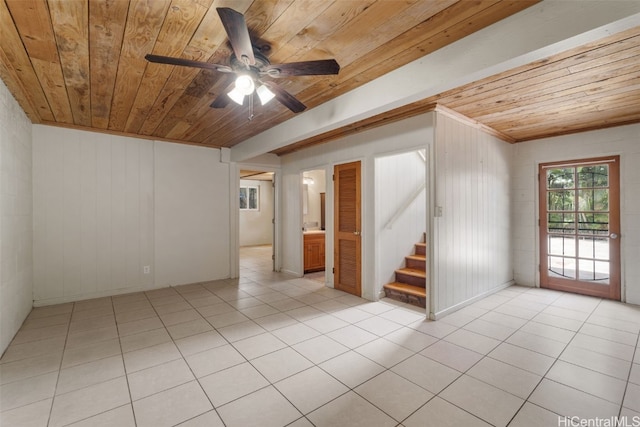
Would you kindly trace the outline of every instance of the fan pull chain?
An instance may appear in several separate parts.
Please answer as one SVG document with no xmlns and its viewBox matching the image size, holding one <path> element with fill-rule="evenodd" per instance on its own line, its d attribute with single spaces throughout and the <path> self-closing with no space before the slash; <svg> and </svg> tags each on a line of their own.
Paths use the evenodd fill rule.
<svg viewBox="0 0 640 427">
<path fill-rule="evenodd" d="M 254 93 L 252 92 L 249 96 L 249 106 L 250 110 L 249 114 L 248 121 L 251 121 L 254 117 Z"/>
</svg>

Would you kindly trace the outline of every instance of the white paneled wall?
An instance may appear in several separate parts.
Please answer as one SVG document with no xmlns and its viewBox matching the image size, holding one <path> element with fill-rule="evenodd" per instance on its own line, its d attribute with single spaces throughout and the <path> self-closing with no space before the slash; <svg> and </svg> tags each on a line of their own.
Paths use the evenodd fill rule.
<svg viewBox="0 0 640 427">
<path fill-rule="evenodd" d="M 35 277 L 34 300 L 39 304 L 84 298 L 153 286 L 153 274 L 144 275 L 142 266 L 153 264 L 153 145 L 153 141 L 34 125 L 34 273 Z"/>
<path fill-rule="evenodd" d="M 28 314 L 32 306 L 33 281 L 32 266 L 33 251 L 32 238 L 32 160 L 31 123 L 2 81 L 0 80 L 0 260 L 0 354 L 2 354 Z"/>
<path fill-rule="evenodd" d="M 155 184 L 154 188 L 155 200 L 155 284 L 159 287 L 226 278 L 230 277 L 230 226 L 230 179 L 229 164 L 220 162 L 220 150 L 193 146 L 155 142 Z"/>
<path fill-rule="evenodd" d="M 228 247 L 229 243 L 229 180 L 228 165 L 220 163 L 218 150 L 37 125 L 33 127 L 34 279 L 34 293 L 35 306 L 165 286 L 229 277 Z M 149 274 L 144 272 L 144 266 L 149 266 Z"/>
<path fill-rule="evenodd" d="M 432 297 L 436 316 L 456 308 L 472 299 L 507 285 L 513 280 L 512 271 L 510 174 L 513 146 L 442 113 L 438 113 L 436 122 L 435 165 L 435 206 L 442 209 L 442 216 L 434 219 L 433 275 L 434 293 Z"/>
<path fill-rule="evenodd" d="M 299 276 L 303 276 L 302 217 L 302 193 L 303 189 L 300 174 L 302 172 L 294 167 L 287 173 L 286 166 L 282 173 L 280 182 L 282 194 L 281 201 L 282 205 L 280 218 L 282 237 L 280 250 L 281 254 L 281 271 Z M 332 245 L 332 241 L 326 241 L 327 245 Z M 326 247 L 326 253 L 330 249 Z M 326 268 L 330 268 L 328 264 Z"/>
<path fill-rule="evenodd" d="M 637 258 L 640 251 L 640 153 L 640 124 L 620 127 L 528 142 L 515 145 L 515 156 L 513 186 L 513 199 L 514 243 L 515 253 L 514 266 L 516 283 L 535 287 L 539 282 L 537 267 L 539 263 L 537 177 L 538 167 L 540 163 L 613 155 L 621 155 L 621 232 L 622 290 L 627 302 L 640 305 L 640 263 Z"/>
<path fill-rule="evenodd" d="M 376 158 L 375 163 L 376 230 L 377 236 L 376 269 L 376 291 L 380 291 L 383 285 L 395 280 L 395 270 L 404 266 L 404 257 L 414 253 L 414 243 L 423 241 L 423 235 L 426 231 L 426 225 L 428 220 L 426 194 L 426 165 L 424 160 L 419 156 L 417 150 L 404 153 Z M 387 229 L 387 224 L 399 213 L 396 219 Z M 408 206 L 404 210 L 400 211 L 404 206 Z"/>
</svg>

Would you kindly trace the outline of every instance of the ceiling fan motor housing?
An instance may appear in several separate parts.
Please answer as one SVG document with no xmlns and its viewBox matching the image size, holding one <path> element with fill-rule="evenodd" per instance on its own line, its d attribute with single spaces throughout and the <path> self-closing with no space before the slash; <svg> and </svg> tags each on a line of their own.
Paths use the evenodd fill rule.
<svg viewBox="0 0 640 427">
<path fill-rule="evenodd" d="M 229 58 L 230 66 L 209 63 L 179 58 L 148 54 L 144 57 L 151 62 L 210 69 L 226 73 L 231 72 L 237 74 L 236 84 L 238 93 L 234 92 L 236 88 L 227 94 L 220 94 L 211 105 L 214 108 L 224 108 L 227 104 L 227 99 L 233 95 L 232 99 L 241 105 L 244 97 L 248 92 L 252 94 L 256 86 L 263 105 L 274 97 L 292 112 L 297 113 L 305 110 L 306 106 L 277 83 L 271 80 L 263 81 L 261 77 L 270 77 L 275 78 L 295 76 L 326 75 L 338 74 L 340 68 L 335 59 L 296 62 L 272 65 L 264 53 L 270 51 L 270 45 L 259 47 L 253 44 L 245 20 L 244 15 L 230 8 L 216 8 L 226 32 L 233 51 Z"/>
<path fill-rule="evenodd" d="M 230 57 L 230 64 L 234 72 L 240 72 L 247 71 L 247 69 L 254 70 L 258 73 L 266 66 L 270 65 L 269 59 L 264 55 L 255 47 L 253 49 L 255 60 L 255 65 L 248 65 L 241 59 L 237 58 L 237 56 L 232 53 Z"/>
</svg>

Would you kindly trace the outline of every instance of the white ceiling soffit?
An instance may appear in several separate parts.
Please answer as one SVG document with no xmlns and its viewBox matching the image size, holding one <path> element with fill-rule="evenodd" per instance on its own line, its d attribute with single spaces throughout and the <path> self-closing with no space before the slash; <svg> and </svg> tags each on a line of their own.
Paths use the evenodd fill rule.
<svg viewBox="0 0 640 427">
<path fill-rule="evenodd" d="M 640 25 L 640 0 L 546 0 L 509 17 L 424 57 L 388 73 L 377 79 L 293 118 L 281 124 L 236 145 L 231 150 L 231 161 L 242 161 L 330 130 L 440 93 L 460 86 L 602 38 L 615 33 Z"/>
</svg>

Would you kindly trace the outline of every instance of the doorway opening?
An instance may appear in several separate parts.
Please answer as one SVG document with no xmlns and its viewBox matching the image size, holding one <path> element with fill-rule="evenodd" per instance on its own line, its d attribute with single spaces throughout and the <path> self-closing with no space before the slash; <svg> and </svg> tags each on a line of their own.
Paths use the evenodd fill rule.
<svg viewBox="0 0 640 427">
<path fill-rule="evenodd" d="M 379 295 L 427 309 L 427 236 L 429 216 L 427 189 L 427 157 L 426 148 L 404 152 L 394 153 L 375 158 L 376 285 L 375 291 Z"/>
<path fill-rule="evenodd" d="M 619 156 L 540 164 L 539 169 L 540 236 L 540 283 L 541 287 L 618 300 L 621 298 L 620 274 L 620 238 Z"/>
<path fill-rule="evenodd" d="M 303 227 L 302 231 L 303 237 L 303 270 L 306 278 L 324 283 L 326 282 L 325 270 L 326 266 L 326 254 L 325 250 L 326 244 L 325 232 L 326 226 L 326 211 L 325 206 L 326 184 L 326 173 L 324 169 L 317 169 L 303 172 L 302 176 L 303 184 L 303 192 L 302 196 L 303 206 L 302 212 L 303 216 L 302 221 Z"/>
<path fill-rule="evenodd" d="M 239 185 L 239 255 L 240 277 L 250 277 L 256 274 L 274 271 L 274 229 L 275 205 L 274 172 L 269 172 L 241 169 Z"/>
</svg>

